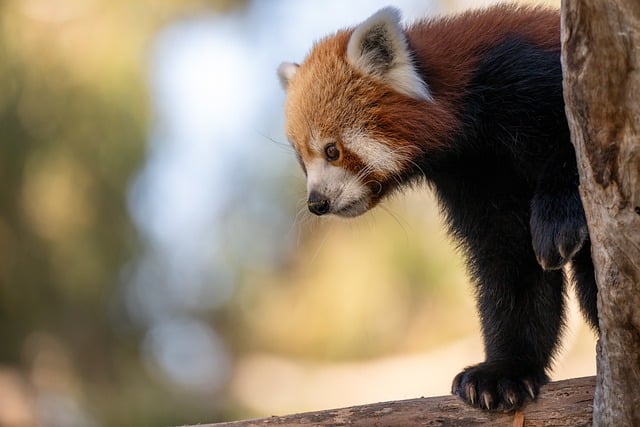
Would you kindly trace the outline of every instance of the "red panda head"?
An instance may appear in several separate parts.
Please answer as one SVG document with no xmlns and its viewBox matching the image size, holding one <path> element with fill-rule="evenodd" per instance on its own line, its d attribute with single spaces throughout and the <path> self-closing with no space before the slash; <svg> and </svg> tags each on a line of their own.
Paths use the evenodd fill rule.
<svg viewBox="0 0 640 427">
<path fill-rule="evenodd" d="M 423 117 L 417 112 L 425 110 L 425 104 L 433 104 L 431 94 L 413 62 L 407 38 L 400 24 L 400 14 L 395 8 L 384 8 L 354 29 L 345 30 L 319 41 L 302 64 L 282 63 L 278 69 L 279 77 L 287 93 L 285 112 L 287 120 L 286 129 L 288 138 L 295 150 L 307 177 L 308 206 L 311 212 L 320 215 L 329 213 L 347 217 L 360 215 L 377 204 L 384 196 L 408 178 L 408 171 L 416 167 L 414 160 L 421 152 L 421 146 L 415 143 L 416 135 L 424 131 Z"/>
</svg>

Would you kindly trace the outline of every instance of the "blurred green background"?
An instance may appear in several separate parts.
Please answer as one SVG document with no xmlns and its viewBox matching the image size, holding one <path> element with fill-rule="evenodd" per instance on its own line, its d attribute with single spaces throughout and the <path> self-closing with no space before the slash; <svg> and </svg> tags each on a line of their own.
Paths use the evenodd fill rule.
<svg viewBox="0 0 640 427">
<path fill-rule="evenodd" d="M 425 191 L 406 193 L 357 221 L 318 221 L 304 212 L 304 181 L 283 136 L 282 95 L 274 71 L 280 60 L 301 60 L 313 40 L 333 29 L 357 22 L 387 2 L 201 0 L 7 0 L 0 2 L 0 426 L 160 426 L 201 423 L 447 392 L 450 380 L 460 367 L 483 359 L 471 290 L 459 257 L 443 231 L 434 202 Z M 559 359 L 556 378 L 593 373 L 593 339 L 578 320 L 569 329 L 566 355 Z M 408 18 L 466 8 L 477 1 L 396 1 Z"/>
</svg>

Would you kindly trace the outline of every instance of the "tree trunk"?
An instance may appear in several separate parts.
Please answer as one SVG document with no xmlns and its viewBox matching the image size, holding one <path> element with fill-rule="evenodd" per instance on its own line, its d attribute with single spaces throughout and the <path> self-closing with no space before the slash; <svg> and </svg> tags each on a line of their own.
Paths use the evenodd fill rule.
<svg viewBox="0 0 640 427">
<path fill-rule="evenodd" d="M 598 303 L 600 330 L 597 359 L 598 372 L 594 406 L 594 426 L 640 426 L 640 0 L 562 0 L 562 54 L 566 108 L 580 174 L 580 191 L 586 213 L 598 286 Z"/>
</svg>

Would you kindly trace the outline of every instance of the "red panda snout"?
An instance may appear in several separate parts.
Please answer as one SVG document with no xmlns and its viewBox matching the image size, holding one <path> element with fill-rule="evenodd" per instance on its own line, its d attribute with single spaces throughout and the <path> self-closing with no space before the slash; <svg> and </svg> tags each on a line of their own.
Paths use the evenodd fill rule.
<svg viewBox="0 0 640 427">
<path fill-rule="evenodd" d="M 319 216 L 323 215 L 329 212 L 331 205 L 330 201 L 323 195 L 313 190 L 308 197 L 307 204 L 309 211 Z"/>
<path fill-rule="evenodd" d="M 374 205 L 372 201 L 372 192 L 368 186 L 365 175 L 352 172 L 348 169 L 331 163 L 323 159 L 315 159 L 306 164 L 307 176 L 307 192 L 308 196 L 307 205 L 310 211 L 317 215 L 333 214 L 345 217 L 352 217 L 357 216 L 365 212 Z"/>
</svg>

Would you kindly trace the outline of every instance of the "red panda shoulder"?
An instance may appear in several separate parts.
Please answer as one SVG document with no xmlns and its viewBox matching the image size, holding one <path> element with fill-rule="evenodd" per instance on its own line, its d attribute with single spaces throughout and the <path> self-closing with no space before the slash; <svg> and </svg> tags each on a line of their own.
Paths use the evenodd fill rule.
<svg viewBox="0 0 640 427">
<path fill-rule="evenodd" d="M 419 21 L 407 29 L 409 44 L 415 55 L 414 60 L 425 80 L 436 97 L 446 97 L 453 108 L 459 108 L 460 101 L 478 63 L 489 50 L 509 38 L 519 38 L 534 46 L 547 50 L 560 50 L 560 16 L 557 10 L 541 7 L 526 7 L 502 4 L 490 8 L 466 12 L 456 16 Z"/>
</svg>

